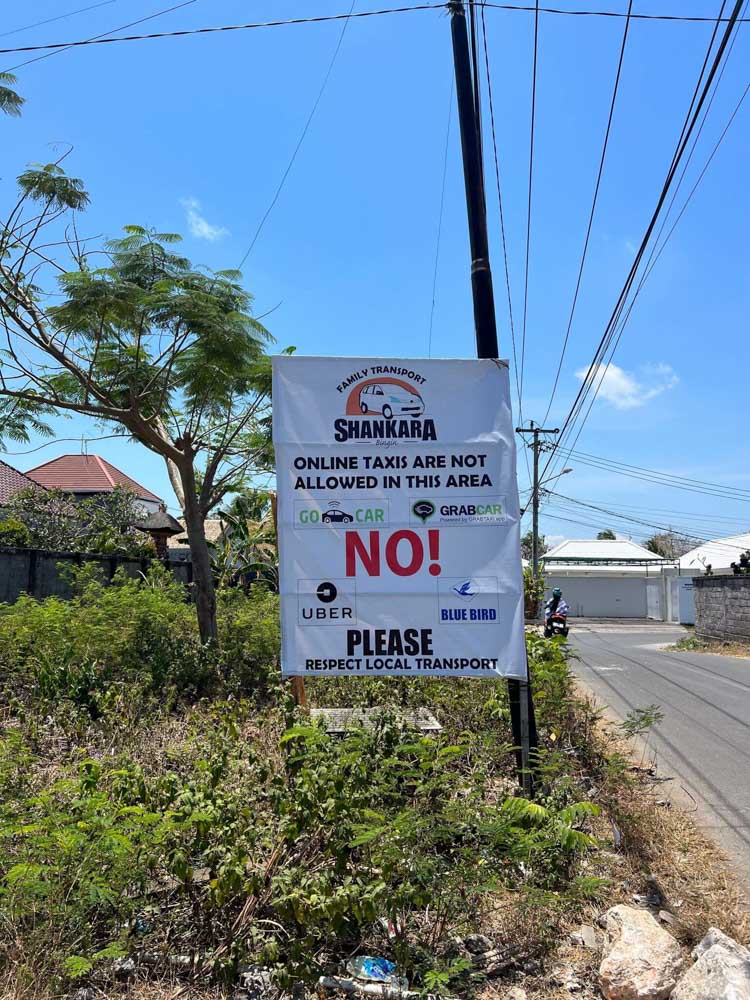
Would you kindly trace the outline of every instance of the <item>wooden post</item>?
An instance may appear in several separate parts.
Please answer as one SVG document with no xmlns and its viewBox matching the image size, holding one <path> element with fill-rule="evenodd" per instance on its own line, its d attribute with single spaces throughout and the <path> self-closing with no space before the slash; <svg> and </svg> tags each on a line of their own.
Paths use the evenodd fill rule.
<svg viewBox="0 0 750 1000">
<path fill-rule="evenodd" d="M 307 708 L 307 701 L 304 678 L 300 676 L 293 676 L 290 680 L 291 691 L 296 704 L 303 708 Z M 278 516 L 277 493 L 271 492 L 271 498 L 272 516 L 275 534 L 277 558 L 278 560 Z"/>
</svg>

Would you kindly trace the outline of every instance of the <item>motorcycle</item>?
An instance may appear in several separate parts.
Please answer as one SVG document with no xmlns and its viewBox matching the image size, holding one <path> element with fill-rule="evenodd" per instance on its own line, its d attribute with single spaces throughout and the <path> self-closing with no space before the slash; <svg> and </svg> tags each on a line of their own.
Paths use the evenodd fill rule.
<svg viewBox="0 0 750 1000">
<path fill-rule="evenodd" d="M 545 625 L 544 634 L 546 638 L 551 638 L 555 636 L 560 636 L 567 637 L 569 633 L 569 628 L 567 624 L 567 616 L 559 613 L 555 613 L 546 618 Z"/>
</svg>

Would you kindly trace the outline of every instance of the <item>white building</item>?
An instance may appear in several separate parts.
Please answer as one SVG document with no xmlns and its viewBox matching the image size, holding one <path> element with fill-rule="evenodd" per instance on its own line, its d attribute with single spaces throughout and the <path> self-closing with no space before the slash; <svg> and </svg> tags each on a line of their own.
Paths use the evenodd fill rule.
<svg viewBox="0 0 750 1000">
<path fill-rule="evenodd" d="M 666 562 L 654 553 L 631 541 L 623 539 L 609 540 L 584 539 L 564 541 L 543 556 L 547 599 L 554 587 L 560 587 L 574 617 L 640 619 L 651 618 L 663 620 L 666 610 L 666 581 L 661 571 Z"/>
<path fill-rule="evenodd" d="M 709 565 L 713 575 L 732 575 L 731 562 L 737 562 L 742 554 L 750 549 L 750 533 L 742 534 L 705 542 L 688 552 L 679 559 L 674 570 L 665 570 L 668 575 L 667 590 L 667 609 L 666 620 L 687 624 L 694 624 L 693 577 L 704 575 Z"/>
<path fill-rule="evenodd" d="M 680 575 L 700 576 L 705 573 L 706 567 L 710 565 L 714 575 L 732 575 L 731 563 L 738 561 L 740 556 L 746 551 L 750 550 L 750 532 L 703 543 L 682 556 L 679 560 Z"/>
</svg>

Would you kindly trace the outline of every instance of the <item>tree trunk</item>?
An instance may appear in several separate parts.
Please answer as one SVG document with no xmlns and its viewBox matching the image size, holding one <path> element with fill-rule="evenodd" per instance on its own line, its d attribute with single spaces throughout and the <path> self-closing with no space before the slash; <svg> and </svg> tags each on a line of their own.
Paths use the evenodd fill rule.
<svg viewBox="0 0 750 1000">
<path fill-rule="evenodd" d="M 216 610 L 216 597 L 208 545 L 206 540 L 204 518 L 201 511 L 196 493 L 194 470 L 191 463 L 180 469 L 184 498 L 184 513 L 193 569 L 193 583 L 200 636 L 203 643 L 218 642 L 218 632 Z"/>
</svg>

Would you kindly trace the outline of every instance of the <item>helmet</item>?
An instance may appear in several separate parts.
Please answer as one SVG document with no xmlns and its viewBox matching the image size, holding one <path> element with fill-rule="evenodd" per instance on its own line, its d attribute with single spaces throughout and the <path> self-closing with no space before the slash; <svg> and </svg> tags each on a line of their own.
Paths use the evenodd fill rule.
<svg viewBox="0 0 750 1000">
<path fill-rule="evenodd" d="M 562 592 L 560 588 L 554 588 L 552 593 L 554 598 L 559 598 L 562 596 Z"/>
</svg>

